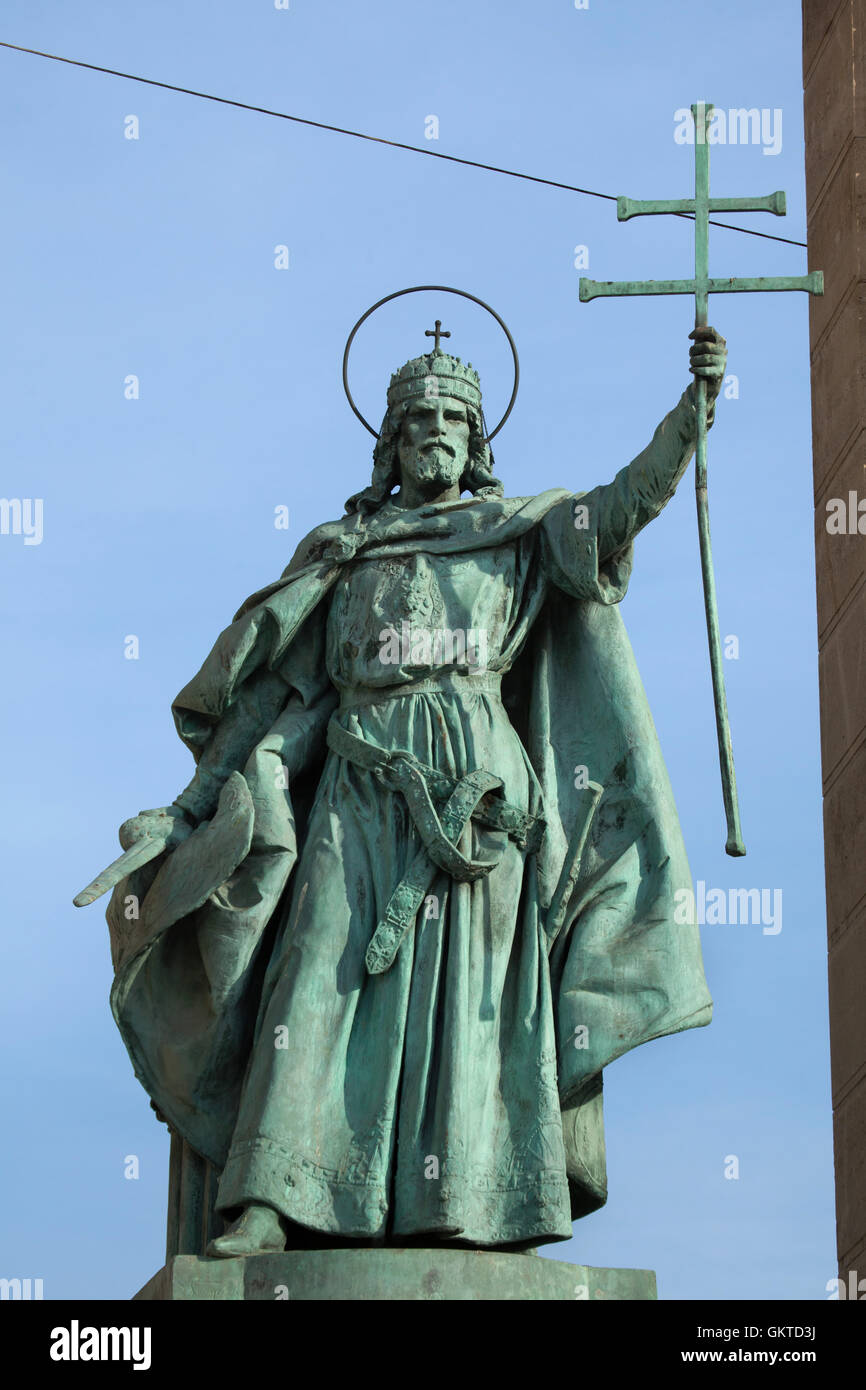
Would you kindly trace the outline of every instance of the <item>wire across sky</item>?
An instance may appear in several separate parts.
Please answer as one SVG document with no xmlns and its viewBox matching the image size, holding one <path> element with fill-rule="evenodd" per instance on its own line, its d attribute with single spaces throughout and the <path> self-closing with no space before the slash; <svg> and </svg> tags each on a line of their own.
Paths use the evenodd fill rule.
<svg viewBox="0 0 866 1390">
<path fill-rule="evenodd" d="M 311 127 L 519 179 L 583 195 L 616 202 L 617 196 L 554 180 L 366 133 L 185 87 L 6 42 L 0 40 L 0 47 L 167 90 Z M 805 248 L 808 243 L 710 219 L 709 224 L 739 233 Z M 673 214 L 694 221 L 693 214 L 682 212 Z"/>
</svg>

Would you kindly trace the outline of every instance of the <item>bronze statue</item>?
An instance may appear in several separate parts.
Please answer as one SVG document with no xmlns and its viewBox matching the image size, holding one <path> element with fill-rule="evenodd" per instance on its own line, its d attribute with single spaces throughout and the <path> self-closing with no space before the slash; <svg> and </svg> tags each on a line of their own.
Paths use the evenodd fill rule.
<svg viewBox="0 0 866 1390">
<path fill-rule="evenodd" d="M 282 577 L 248 599 L 172 708 L 179 734 L 196 758 L 196 775 L 171 806 L 142 813 L 120 829 L 124 850 L 108 912 L 117 975 L 111 1005 L 138 1075 L 161 1115 L 220 1180 L 214 1203 L 229 1227 L 207 1246 L 214 1257 L 319 1245 L 453 1245 L 520 1250 L 571 1237 L 572 1221 L 606 1202 L 602 1070 L 631 1047 L 711 1020 L 697 925 L 674 923 L 675 893 L 692 886 L 679 823 L 649 710 L 617 606 L 630 582 L 633 538 L 669 501 L 695 449 L 695 387 L 690 385 L 643 452 L 605 485 L 509 499 L 493 471 L 477 373 L 441 348 L 438 321 L 434 348 L 393 375 L 369 485 L 302 541 Z M 725 341 L 710 327 L 693 333 L 690 370 L 706 384 L 710 415 L 724 375 Z M 110 885 L 111 872 L 79 897 L 85 902 Z"/>
</svg>

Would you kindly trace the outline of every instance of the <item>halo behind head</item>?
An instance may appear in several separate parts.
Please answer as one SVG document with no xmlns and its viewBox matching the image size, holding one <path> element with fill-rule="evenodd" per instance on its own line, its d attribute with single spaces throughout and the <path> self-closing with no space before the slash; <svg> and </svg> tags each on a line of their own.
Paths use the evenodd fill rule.
<svg viewBox="0 0 866 1390">
<path fill-rule="evenodd" d="M 434 380 L 442 376 L 450 389 L 429 394 L 454 395 L 481 410 L 481 396 L 478 375 L 471 367 L 437 348 L 433 352 L 412 360 L 392 376 L 388 399 L 391 405 L 391 392 L 397 382 L 412 382 L 411 395 L 425 395 L 425 390 L 414 390 L 415 377 L 433 376 Z M 439 285 L 424 285 L 408 288 L 389 294 L 370 307 L 357 321 L 348 338 L 344 351 L 342 369 L 343 386 L 352 411 L 373 437 L 379 438 L 379 431 L 369 424 L 354 402 L 348 383 L 348 363 L 351 346 L 360 327 L 376 310 L 392 300 L 413 293 L 434 291 L 455 294 L 474 302 L 487 311 L 499 324 L 506 336 L 512 353 L 514 368 L 514 385 L 506 411 L 497 425 L 485 438 L 485 443 L 489 443 L 504 425 L 514 405 L 519 385 L 519 362 L 515 343 L 502 318 L 484 301 L 466 291 Z M 408 368 L 416 368 L 419 363 L 436 362 L 437 358 L 446 371 L 414 371 L 405 376 Z M 476 394 L 471 400 L 468 394 L 474 381 Z M 459 383 L 460 391 L 451 388 Z"/>
</svg>

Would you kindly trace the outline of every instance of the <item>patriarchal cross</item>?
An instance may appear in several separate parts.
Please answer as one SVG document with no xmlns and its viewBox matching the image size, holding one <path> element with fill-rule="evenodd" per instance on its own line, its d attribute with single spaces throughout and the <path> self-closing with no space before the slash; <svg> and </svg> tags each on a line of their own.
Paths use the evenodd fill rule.
<svg viewBox="0 0 866 1390">
<path fill-rule="evenodd" d="M 701 102 L 690 107 L 695 123 L 695 198 L 664 200 L 636 200 L 622 196 L 617 199 L 617 217 L 621 222 L 640 215 L 668 213 L 693 213 L 695 218 L 695 274 L 692 280 L 601 282 L 581 277 L 578 296 L 583 303 L 602 296 L 695 294 L 695 329 L 708 326 L 708 296 L 712 293 L 800 290 L 817 295 L 823 294 L 823 273 L 817 270 L 807 275 L 739 278 L 709 278 L 708 269 L 709 213 L 716 212 L 766 211 L 782 217 L 786 212 L 785 194 L 781 190 L 763 197 L 719 198 L 709 197 L 709 148 L 706 134 L 714 106 Z M 696 376 L 696 403 L 697 425 L 695 482 L 703 584 L 723 791 L 727 823 L 726 852 L 733 857 L 746 854 L 742 838 L 725 689 L 709 525 L 707 486 L 707 421 L 706 380 Z"/>
<path fill-rule="evenodd" d="M 440 351 L 440 339 L 444 337 L 449 339 L 451 335 L 450 331 L 445 331 L 441 329 L 441 320 L 436 319 L 435 323 L 434 330 L 425 330 L 425 336 L 432 336 L 435 338 L 434 347 L 434 351 Z"/>
</svg>

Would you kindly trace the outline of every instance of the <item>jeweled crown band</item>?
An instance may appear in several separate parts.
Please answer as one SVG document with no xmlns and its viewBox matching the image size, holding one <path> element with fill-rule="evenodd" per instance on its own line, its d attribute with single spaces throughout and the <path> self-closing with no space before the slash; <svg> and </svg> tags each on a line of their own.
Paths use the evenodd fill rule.
<svg viewBox="0 0 866 1390">
<path fill-rule="evenodd" d="M 417 398 L 434 399 L 439 396 L 450 396 L 480 409 L 481 405 L 480 381 L 472 366 L 439 350 L 411 360 L 392 376 L 387 395 L 389 407 Z"/>
</svg>

